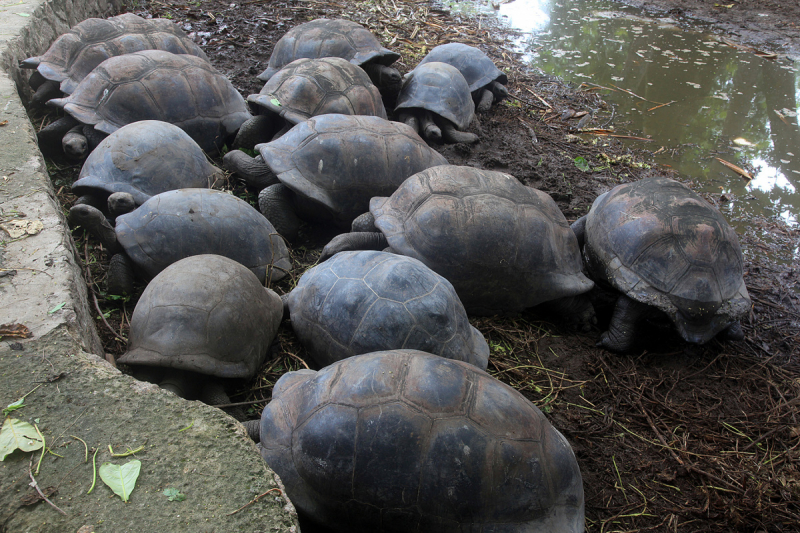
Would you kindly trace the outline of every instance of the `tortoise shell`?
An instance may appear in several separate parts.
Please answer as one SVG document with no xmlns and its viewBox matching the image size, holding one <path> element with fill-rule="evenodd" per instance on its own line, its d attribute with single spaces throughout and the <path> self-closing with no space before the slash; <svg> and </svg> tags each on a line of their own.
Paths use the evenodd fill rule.
<svg viewBox="0 0 800 533">
<path fill-rule="evenodd" d="M 469 86 L 463 76 L 458 69 L 446 63 L 436 62 L 423 63 L 405 76 L 394 112 L 404 109 L 424 109 L 436 114 L 450 121 L 460 130 L 466 129 L 474 117 L 475 107 Z"/>
<path fill-rule="evenodd" d="M 525 185 L 509 174 L 461 166 L 432 167 L 410 177 L 389 197 L 376 197 L 370 201 L 370 210 L 375 218 L 375 225 L 386 237 L 393 251 L 418 259 L 452 283 L 469 314 L 493 314 L 503 311 L 519 311 L 543 302 L 587 292 L 594 284 L 582 274 L 582 261 L 577 241 L 564 216 L 549 195 Z"/>
<path fill-rule="evenodd" d="M 124 125 L 141 120 L 159 120 L 177 125 L 191 136 L 204 151 L 216 153 L 250 116 L 244 99 L 225 77 L 215 70 L 206 60 L 186 54 L 178 55 L 167 52 L 148 50 L 111 58 L 103 62 L 82 81 L 71 95 L 65 98 L 50 100 L 47 104 L 62 108 L 79 121 L 107 134 L 112 133 Z"/>
<path fill-rule="evenodd" d="M 310 218 L 320 218 L 319 206 L 340 226 L 348 227 L 354 218 L 367 211 L 372 196 L 391 194 L 406 178 L 428 167 L 447 164 L 447 159 L 428 146 L 410 126 L 376 117 L 331 114 L 318 116 L 297 125 L 277 140 L 256 146 L 262 157 L 282 183 L 311 205 L 306 210 Z"/>
<path fill-rule="evenodd" d="M 569 443 L 521 393 L 468 364 L 413 350 L 394 350 L 355 356 L 315 372 L 307 370 L 285 374 L 275 385 L 271 400 L 262 413 L 260 453 L 271 468 L 281 477 L 289 497 L 302 516 L 340 532 L 457 533 L 472 531 L 515 533 L 532 532 L 580 533 L 584 531 L 584 497 L 580 470 Z"/>
<path fill-rule="evenodd" d="M 60 90 L 66 94 L 72 93 L 81 81 L 101 63 L 111 57 L 146 50 L 161 50 L 176 54 L 188 54 L 207 60 L 207 56 L 200 47 L 188 38 L 177 25 L 166 19 L 155 19 L 147 20 L 133 14 L 128 13 L 106 19 L 92 18 L 83 21 L 58 38 L 42 56 L 29 58 L 21 63 L 23 67 L 36 68 L 45 79 L 60 82 Z"/>
<path fill-rule="evenodd" d="M 288 297 L 292 328 L 300 341 L 318 364 L 324 366 L 348 357 L 383 349 L 407 348 L 423 350 L 443 357 L 465 361 L 484 370 L 488 365 L 489 347 L 479 331 L 470 325 L 466 313 L 450 283 L 415 259 L 384 252 L 357 251 L 338 253 L 325 262 L 306 271 Z"/>
<path fill-rule="evenodd" d="M 263 362 L 280 324 L 283 311 L 280 297 L 262 284 L 250 270 L 232 259 L 215 255 L 197 255 L 180 260 L 167 267 L 148 284 L 137 303 L 131 319 L 129 350 L 118 360 L 126 364 L 168 367 L 224 378 L 252 378 Z"/>
<path fill-rule="evenodd" d="M 252 270 L 262 283 L 280 280 L 291 268 L 287 246 L 268 220 L 247 202 L 227 193 L 210 189 L 182 189 L 161 193 L 152 197 L 132 212 L 117 217 L 115 229 L 118 242 L 141 272 L 151 278 L 176 261 L 193 255 L 210 254 L 221 255 L 235 260 Z"/>
<path fill-rule="evenodd" d="M 508 81 L 507 76 L 497 68 L 492 60 L 478 48 L 460 43 L 450 43 L 437 46 L 431 50 L 418 65 L 422 65 L 431 62 L 441 62 L 449 64 L 458 69 L 468 83 L 470 92 L 474 92 L 483 88 L 493 81 L 506 85 Z"/>
<path fill-rule="evenodd" d="M 656 177 L 618 186 L 596 199 L 587 217 L 585 232 L 585 253 L 591 273 L 634 300 L 653 306 L 665 312 L 676 325 L 684 338 L 692 342 L 704 343 L 750 309 L 750 300 L 743 279 L 743 258 L 736 233 L 717 209 L 684 185 L 668 178 Z"/>
<path fill-rule="evenodd" d="M 294 125 L 317 115 L 330 114 L 365 115 L 387 118 L 380 93 L 363 70 L 341 58 L 322 58 L 320 59 L 299 59 L 287 65 L 268 81 L 258 95 L 251 95 L 246 99 L 255 113 L 261 108 L 277 114 Z"/>
<path fill-rule="evenodd" d="M 166 191 L 184 188 L 209 188 L 216 180 L 224 178 L 222 172 L 208 162 L 207 156 L 192 138 L 181 129 L 171 124 L 158 121 L 141 121 L 124 126 L 104 139 L 88 157 L 84 163 L 78 179 L 71 188 L 75 196 L 94 195 L 102 199 L 116 192 L 131 193 L 138 207 L 153 195 Z"/>
<path fill-rule="evenodd" d="M 399 59 L 400 55 L 381 46 L 377 39 L 369 30 L 354 22 L 341 19 L 318 19 L 293 27 L 277 42 L 271 55 L 267 69 L 259 75 L 258 79 L 266 82 L 286 65 L 301 58 L 339 57 L 359 66 L 371 63 L 379 63 L 387 66 Z"/>
</svg>

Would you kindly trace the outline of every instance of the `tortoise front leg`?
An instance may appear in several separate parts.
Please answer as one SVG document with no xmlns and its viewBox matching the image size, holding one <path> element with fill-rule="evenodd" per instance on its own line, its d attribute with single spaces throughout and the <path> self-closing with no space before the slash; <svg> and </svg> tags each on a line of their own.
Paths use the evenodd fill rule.
<svg viewBox="0 0 800 533">
<path fill-rule="evenodd" d="M 504 99 L 508 98 L 508 91 L 505 85 L 500 83 L 495 80 L 491 82 L 488 86 L 489 90 L 493 93 L 495 101 L 498 102 L 502 101 Z"/>
<path fill-rule="evenodd" d="M 478 91 L 476 106 L 476 112 L 480 113 L 484 113 L 489 111 L 494 100 L 494 95 L 491 91 L 486 88 L 483 88 Z"/>
<path fill-rule="evenodd" d="M 579 250 L 583 253 L 583 250 L 585 242 L 585 229 L 587 218 L 586 214 L 577 220 L 570 226 L 578 241 Z"/>
<path fill-rule="evenodd" d="M 398 118 L 400 122 L 404 123 L 413 129 L 416 133 L 421 134 L 420 129 L 419 122 L 417 116 L 413 113 L 407 110 L 404 110 L 399 113 Z"/>
<path fill-rule="evenodd" d="M 45 82 L 40 84 L 36 89 L 31 99 L 31 104 L 42 106 L 48 101 L 52 99 L 61 97 L 63 94 L 60 90 L 60 83 L 50 80 L 46 80 Z M 38 71 L 34 72 L 38 74 Z"/>
<path fill-rule="evenodd" d="M 264 188 L 259 195 L 258 201 L 260 211 L 270 222 L 275 227 L 276 231 L 288 241 L 294 241 L 297 236 L 301 222 L 295 211 L 292 191 L 282 183 L 278 183 Z"/>
<path fill-rule="evenodd" d="M 256 419 L 254 420 L 249 420 L 242 423 L 249 437 L 256 443 L 260 443 L 260 435 L 261 419 Z"/>
<path fill-rule="evenodd" d="M 725 329 L 719 334 L 720 338 L 724 340 L 740 341 L 744 339 L 744 333 L 740 322 L 737 320 L 732 323 Z"/>
<path fill-rule="evenodd" d="M 117 295 L 133 294 L 134 282 L 134 271 L 132 261 L 124 253 L 117 253 L 110 259 L 106 282 L 107 286 L 107 293 Z"/>
<path fill-rule="evenodd" d="M 468 132 L 463 132 L 456 129 L 455 126 L 444 119 L 442 119 L 441 130 L 444 141 L 451 144 L 458 143 L 465 143 L 472 144 L 478 142 L 479 138 L 476 134 Z"/>
<path fill-rule="evenodd" d="M 633 347 L 636 336 L 636 330 L 637 322 L 645 315 L 648 310 L 647 306 L 624 295 L 620 295 L 617 301 L 610 325 L 608 330 L 601 335 L 601 340 L 596 344 L 614 352 L 624 352 L 629 350 Z"/>
</svg>

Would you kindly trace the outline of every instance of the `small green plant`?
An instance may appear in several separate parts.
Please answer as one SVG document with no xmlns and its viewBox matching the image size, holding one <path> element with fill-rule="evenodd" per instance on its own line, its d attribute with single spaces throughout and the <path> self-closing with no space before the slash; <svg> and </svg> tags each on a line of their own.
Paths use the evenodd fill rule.
<svg viewBox="0 0 800 533">
<path fill-rule="evenodd" d="M 181 493 L 178 489 L 174 488 L 168 488 L 163 491 L 163 494 L 167 497 L 169 501 L 184 501 L 186 498 L 185 494 Z"/>
</svg>

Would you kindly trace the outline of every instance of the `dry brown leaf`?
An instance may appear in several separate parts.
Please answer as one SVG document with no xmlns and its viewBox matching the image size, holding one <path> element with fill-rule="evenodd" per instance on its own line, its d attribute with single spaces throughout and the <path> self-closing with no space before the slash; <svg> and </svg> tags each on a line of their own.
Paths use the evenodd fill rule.
<svg viewBox="0 0 800 533">
<path fill-rule="evenodd" d="M 731 163 L 720 158 L 716 157 L 715 159 L 725 166 L 744 177 L 749 180 L 753 180 L 753 176 L 750 173 L 739 167 Z"/>
<path fill-rule="evenodd" d="M 29 328 L 21 324 L 15 323 L 9 323 L 0 325 L 0 337 L 5 337 L 28 338 L 32 337 L 34 335 L 30 332 Z"/>
</svg>

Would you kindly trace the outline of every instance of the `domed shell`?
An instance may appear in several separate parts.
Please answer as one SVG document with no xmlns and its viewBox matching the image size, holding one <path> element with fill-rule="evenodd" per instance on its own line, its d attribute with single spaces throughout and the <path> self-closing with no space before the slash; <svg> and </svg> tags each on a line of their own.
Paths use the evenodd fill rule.
<svg viewBox="0 0 800 533">
<path fill-rule="evenodd" d="M 368 210 L 370 199 L 374 196 L 391 194 L 406 178 L 426 168 L 447 164 L 447 159 L 426 144 L 412 128 L 401 123 L 391 122 L 377 117 L 340 115 L 333 114 L 318 116 L 299 124 L 277 140 L 256 146 L 263 159 L 277 176 L 280 181 L 302 198 L 312 201 L 317 212 L 322 205 L 338 225 L 346 227 L 358 216 Z"/>
<path fill-rule="evenodd" d="M 188 54 L 207 60 L 207 56 L 200 47 L 188 38 L 177 25 L 166 19 L 155 19 L 147 20 L 133 14 L 127 13 L 106 19 L 92 18 L 83 21 L 58 38 L 42 56 L 30 58 L 22 62 L 23 67 L 35 67 L 46 79 L 59 82 L 61 91 L 67 94 L 72 93 L 80 82 L 101 63 L 108 58 L 145 50 L 161 50 L 176 54 Z"/>
<path fill-rule="evenodd" d="M 182 189 L 155 195 L 135 210 L 116 218 L 116 233 L 118 241 L 135 265 L 150 279 L 176 261 L 193 255 L 214 254 L 234 259 L 254 272 L 261 283 L 280 280 L 291 268 L 288 250 L 283 240 L 266 218 L 248 203 L 230 194 L 210 189 Z"/>
<path fill-rule="evenodd" d="M 280 297 L 269 289 L 264 287 L 253 273 L 238 262 L 216 255 L 198 255 L 183 259 L 169 266 L 149 283 L 136 305 L 131 320 L 129 350 L 118 361 L 125 364 L 158 366 L 186 370 L 223 378 L 251 378 L 263 362 L 269 347 L 279 327 L 283 311 Z"/>
<path fill-rule="evenodd" d="M 596 199 L 587 217 L 585 254 L 592 273 L 634 300 L 657 307 L 669 316 L 687 340 L 703 344 L 749 310 L 750 300 L 743 279 L 743 260 L 737 236 L 720 212 L 686 186 L 668 178 L 656 177 L 618 186 Z"/>
<path fill-rule="evenodd" d="M 76 196 L 95 195 L 102 199 L 116 192 L 131 193 L 138 207 L 154 194 L 184 188 L 209 188 L 216 181 L 223 178 L 222 172 L 208 162 L 207 156 L 192 138 L 177 126 L 159 121 L 141 121 L 124 126 L 104 139 L 90 154 L 84 163 L 78 179 L 71 188 Z"/>
<path fill-rule="evenodd" d="M 369 63 L 379 63 L 387 66 L 399 59 L 400 55 L 383 47 L 369 30 L 354 22 L 341 19 L 318 19 L 293 27 L 276 44 L 269 61 L 268 68 L 257 77 L 261 80 L 267 81 L 286 65 L 297 59 L 306 58 L 339 57 L 359 66 Z"/>
<path fill-rule="evenodd" d="M 314 372 L 307 370 L 285 374 L 274 386 L 272 400 L 262 412 L 260 452 L 270 467 L 281 477 L 289 497 L 302 515 L 338 531 L 418 533 L 461 533 L 465 531 L 516 533 L 546 532 L 575 533 L 584 532 L 584 497 L 580 469 L 568 442 L 527 399 L 517 391 L 466 363 L 445 359 L 414 350 L 392 350 L 353 357 Z"/>
<path fill-rule="evenodd" d="M 416 68 L 405 77 L 394 112 L 404 109 L 424 109 L 436 114 L 450 121 L 460 130 L 467 129 L 474 116 L 475 108 L 470 89 L 463 75 L 454 67 L 448 64 L 439 62 L 429 62 Z"/>
<path fill-rule="evenodd" d="M 587 292 L 594 284 L 582 274 L 582 262 L 577 240 L 560 210 L 549 195 L 525 185 L 509 174 L 461 166 L 432 167 L 410 177 L 389 197 L 376 197 L 369 202 L 376 226 L 385 235 L 393 251 L 418 259 L 452 283 L 469 314 L 492 314 L 503 311 L 519 311 L 543 302 Z"/>
<path fill-rule="evenodd" d="M 276 113 L 291 123 L 296 124 L 318 115 L 328 114 L 365 115 L 387 118 L 380 93 L 363 70 L 341 58 L 323 58 L 319 59 L 299 59 L 287 65 L 268 81 L 258 95 L 250 95 L 247 99 L 255 113 L 261 108 Z"/>
<path fill-rule="evenodd" d="M 507 76 L 497 68 L 492 60 L 478 48 L 460 43 L 449 43 L 437 46 L 431 50 L 418 65 L 422 65 L 431 62 L 440 62 L 450 64 L 459 70 L 469 85 L 470 93 L 486 86 L 493 81 L 497 81 L 502 84 L 508 84 Z"/>
<path fill-rule="evenodd" d="M 470 325 L 466 313 L 450 283 L 414 259 L 384 252 L 361 251 L 340 253 L 305 272 L 288 298 L 292 327 L 297 337 L 317 363 L 324 366 L 351 356 L 384 349 L 420 349 L 446 358 L 465 361 L 483 369 L 488 366 L 489 346 L 478 330 Z"/>
<path fill-rule="evenodd" d="M 228 137 L 233 135 L 242 123 L 251 117 L 243 98 L 225 77 L 219 73 L 205 60 L 189 55 L 178 55 L 167 52 L 149 50 L 110 58 L 105 61 L 80 83 L 74 92 L 66 98 L 49 100 L 48 104 L 60 107 L 82 123 L 92 125 L 99 131 L 109 134 L 127 124 L 142 120 L 159 120 L 177 125 L 191 136 L 203 150 L 213 154 L 222 147 Z"/>
</svg>

